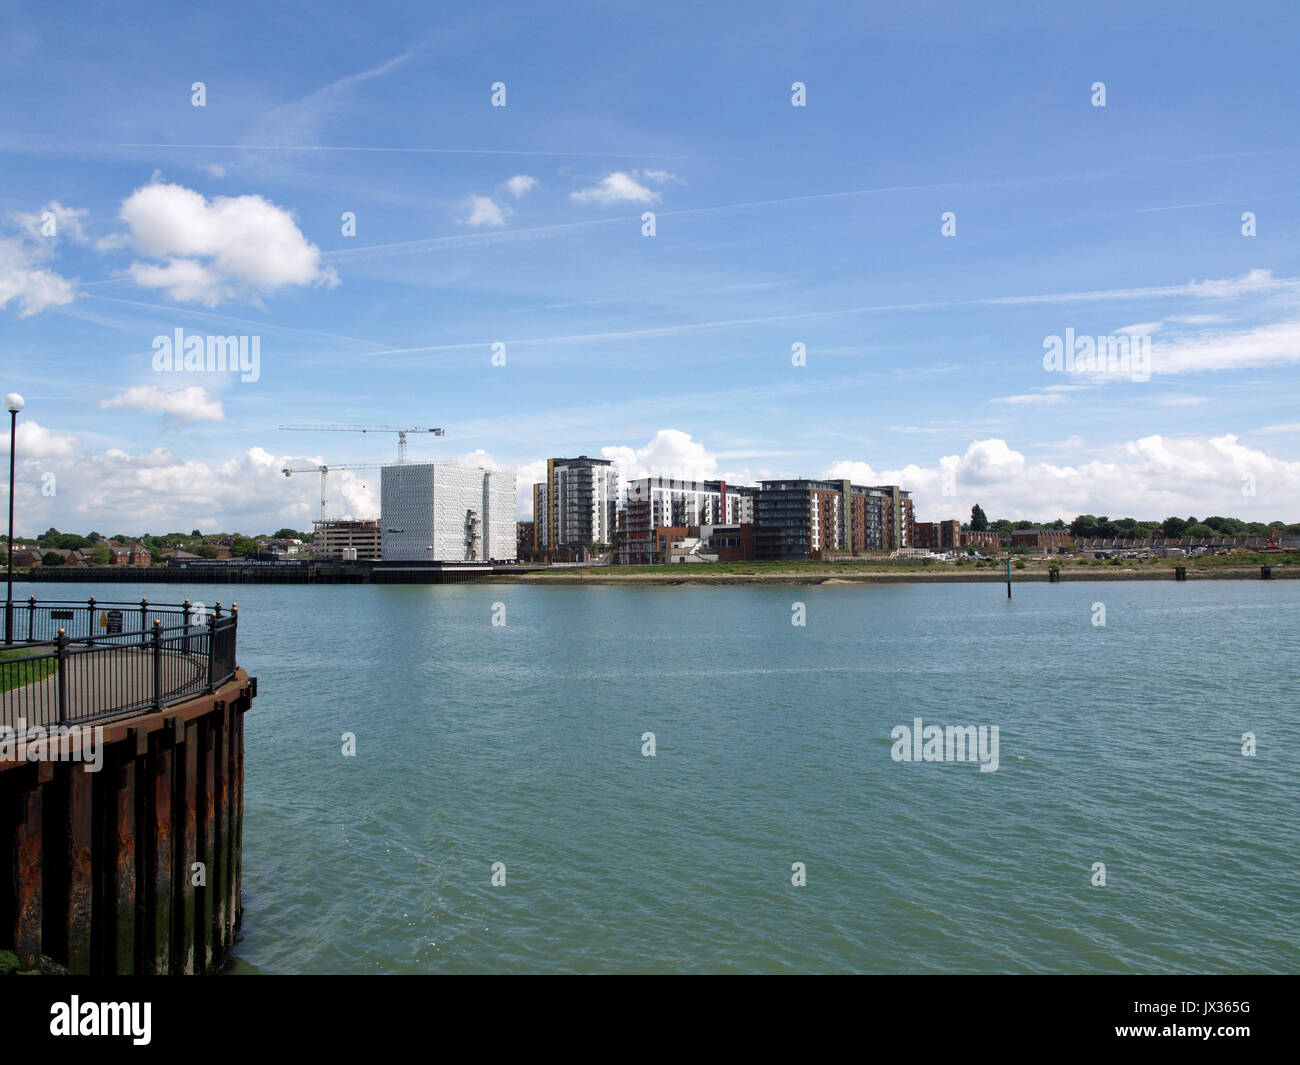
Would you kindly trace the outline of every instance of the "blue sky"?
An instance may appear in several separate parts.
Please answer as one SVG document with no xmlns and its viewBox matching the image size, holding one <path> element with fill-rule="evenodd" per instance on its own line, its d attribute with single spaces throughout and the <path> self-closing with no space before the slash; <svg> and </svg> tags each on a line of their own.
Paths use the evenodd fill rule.
<svg viewBox="0 0 1300 1065">
<path fill-rule="evenodd" d="M 395 423 L 446 427 L 446 438 L 412 439 L 411 458 L 469 458 L 518 470 L 521 501 L 546 456 L 608 454 L 631 476 L 845 476 L 912 489 L 920 519 L 966 517 L 976 501 L 993 517 L 1227 515 L 1300 521 L 1297 394 L 1300 332 L 1296 13 L 1289 4 L 999 4 L 995 14 L 957 3 L 851 4 L 481 4 L 462 13 L 425 4 L 334 4 L 118 5 L 119 13 L 0 2 L 0 387 L 26 396 L 19 446 L 18 528 L 113 532 L 307 526 L 318 509 L 314 477 L 282 478 L 282 465 L 389 461 L 397 450 L 392 436 L 280 432 L 284 422 Z M 259 337 L 259 377 L 155 371 L 152 341 L 175 333 Z M 1149 336 L 1150 373 L 1045 370 L 1045 338 Z M 332 478 L 333 514 L 374 512 L 377 474 L 339 472 Z M 806 107 L 791 106 L 793 83 L 806 85 Z M 655 236 L 643 236 L 642 212 L 655 212 Z"/>
</svg>

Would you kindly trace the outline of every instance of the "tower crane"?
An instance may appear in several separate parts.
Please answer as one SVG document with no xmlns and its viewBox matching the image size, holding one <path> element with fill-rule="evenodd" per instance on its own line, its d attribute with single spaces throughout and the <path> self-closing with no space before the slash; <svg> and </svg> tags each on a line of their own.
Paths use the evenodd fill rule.
<svg viewBox="0 0 1300 1065">
<path fill-rule="evenodd" d="M 411 433 L 418 434 L 425 433 L 443 437 L 446 431 L 442 428 L 432 428 L 384 425 L 304 424 L 278 426 L 282 430 L 315 431 L 339 431 L 396 433 L 398 437 L 398 463 L 405 463 L 407 454 L 407 434 Z"/>
<path fill-rule="evenodd" d="M 327 500 L 327 483 L 328 473 L 332 470 L 369 470 L 382 468 L 382 464 L 370 464 L 343 464 L 319 465 L 285 468 L 281 471 L 286 478 L 295 473 L 319 472 L 321 479 L 321 515 L 320 520 L 323 524 L 326 520 Z"/>
</svg>

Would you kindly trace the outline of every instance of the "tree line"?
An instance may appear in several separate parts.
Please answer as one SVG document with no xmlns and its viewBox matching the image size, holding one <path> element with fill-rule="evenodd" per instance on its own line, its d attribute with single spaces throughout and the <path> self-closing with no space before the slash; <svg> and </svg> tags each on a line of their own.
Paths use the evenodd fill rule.
<svg viewBox="0 0 1300 1065">
<path fill-rule="evenodd" d="M 1172 516 L 1162 520 L 1140 520 L 1129 517 L 1117 519 L 1089 514 L 1079 515 L 1069 522 L 1059 518 L 1052 522 L 1012 521 L 1005 519 L 990 521 L 980 505 L 976 504 L 972 509 L 970 522 L 963 524 L 963 530 L 976 532 L 991 531 L 1008 537 L 1014 529 L 1034 529 L 1066 531 L 1074 538 L 1139 539 L 1156 537 L 1173 538 L 1265 537 L 1275 528 L 1286 535 L 1300 535 L 1300 523 L 1274 522 L 1251 522 L 1232 517 L 1216 516 L 1199 519 L 1194 516 L 1183 518 Z"/>
</svg>

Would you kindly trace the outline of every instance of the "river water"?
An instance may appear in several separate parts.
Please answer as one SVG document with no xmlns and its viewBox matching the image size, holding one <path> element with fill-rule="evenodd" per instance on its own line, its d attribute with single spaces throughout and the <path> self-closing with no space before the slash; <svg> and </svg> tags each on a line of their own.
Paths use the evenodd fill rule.
<svg viewBox="0 0 1300 1065">
<path fill-rule="evenodd" d="M 1294 972 L 1299 970 L 1300 748 L 1300 581 L 1021 584 L 1009 602 L 1001 585 L 702 587 L 26 585 L 15 597 L 239 601 L 239 662 L 260 683 L 246 722 L 245 925 L 237 956 L 244 971 L 296 973 L 533 972 Z M 998 727 L 997 762 L 903 761 L 894 729 L 921 724 Z M 1256 736 L 1256 756 L 1243 755 L 1243 733 Z"/>
</svg>

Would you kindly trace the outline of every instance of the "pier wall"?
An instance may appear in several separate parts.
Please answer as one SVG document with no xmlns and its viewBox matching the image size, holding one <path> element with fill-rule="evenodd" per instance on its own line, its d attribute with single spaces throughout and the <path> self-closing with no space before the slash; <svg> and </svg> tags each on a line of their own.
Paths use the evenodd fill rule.
<svg viewBox="0 0 1300 1065">
<path fill-rule="evenodd" d="M 103 723 L 101 768 L 89 773 L 81 760 L 18 760 L 14 750 L 0 764 L 0 948 L 17 956 L 18 969 L 95 974 L 181 974 L 213 972 L 228 960 L 242 921 L 241 876 L 244 775 L 244 715 L 255 697 L 257 682 L 238 669 L 232 679 L 212 692 L 170 705 L 161 711 Z"/>
</svg>

